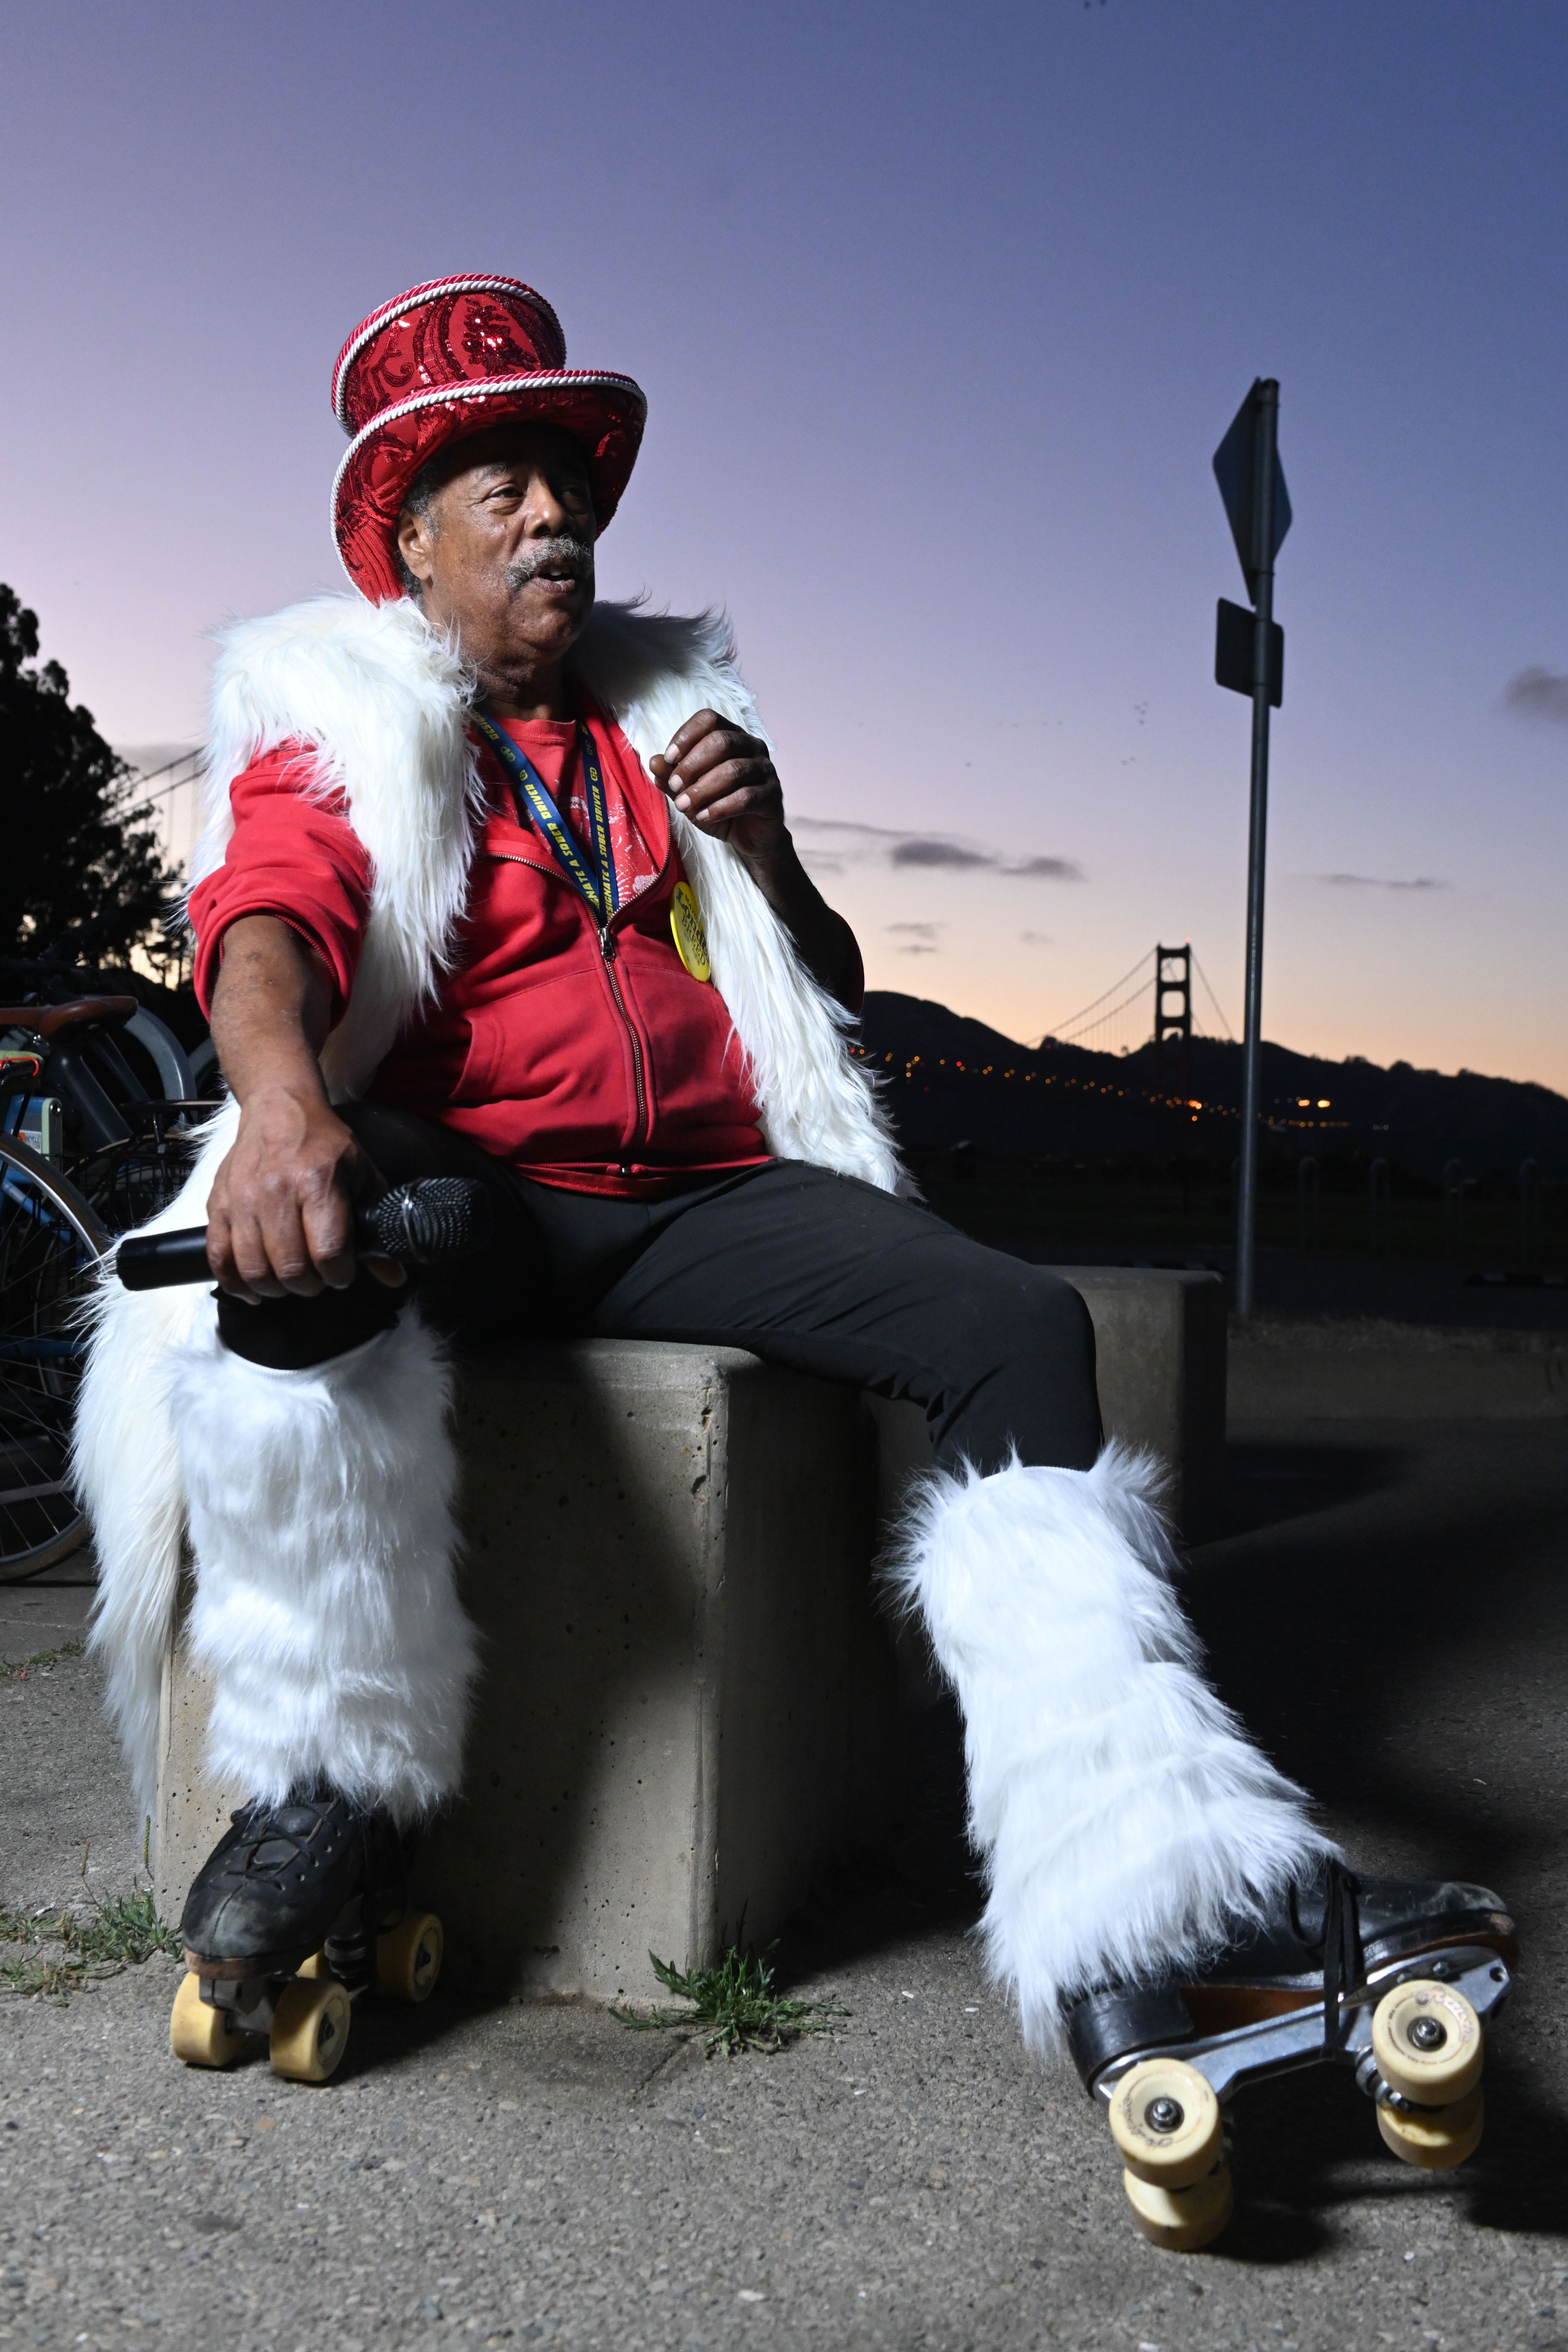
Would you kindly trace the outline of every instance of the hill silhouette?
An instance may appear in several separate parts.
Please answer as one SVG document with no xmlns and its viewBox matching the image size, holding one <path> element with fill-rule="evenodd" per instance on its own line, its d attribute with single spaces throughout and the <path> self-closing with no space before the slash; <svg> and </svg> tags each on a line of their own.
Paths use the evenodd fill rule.
<svg viewBox="0 0 1568 2352">
<path fill-rule="evenodd" d="M 961 1142 L 1008 1158 L 1184 1159 L 1226 1164 L 1238 1146 L 1242 1048 L 1226 1041 L 1194 1038 L 1185 1089 L 1169 1063 L 1159 1066 L 1152 1043 L 1129 1055 L 1103 1055 L 1050 1043 L 1034 1051 L 935 1002 L 890 992 L 870 992 L 863 1014 L 862 1052 L 888 1083 L 888 1099 L 907 1150 L 943 1151 Z M 1451 1076 L 1398 1062 L 1385 1068 L 1358 1056 L 1333 1062 L 1267 1042 L 1262 1050 L 1267 1150 L 1276 1158 L 1364 1162 L 1382 1156 L 1405 1177 L 1436 1183 L 1452 1159 L 1479 1181 L 1517 1181 L 1521 1160 L 1535 1159 L 1545 1180 L 1568 1175 L 1568 1098 L 1542 1086 L 1462 1071 Z"/>
</svg>

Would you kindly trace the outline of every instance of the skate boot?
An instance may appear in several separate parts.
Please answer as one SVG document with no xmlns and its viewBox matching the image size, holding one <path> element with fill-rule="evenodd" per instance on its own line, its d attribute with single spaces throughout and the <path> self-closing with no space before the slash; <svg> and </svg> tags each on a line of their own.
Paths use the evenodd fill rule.
<svg viewBox="0 0 1568 2352">
<path fill-rule="evenodd" d="M 179 1988 L 171 2021 L 172 2053 L 190 2065 L 225 2066 L 245 2053 L 249 2036 L 266 2035 L 274 2071 L 289 2079 L 321 2083 L 336 2071 L 346 2047 L 353 2000 L 372 1986 L 401 2000 L 422 2001 L 434 1987 L 443 1956 L 440 1923 L 431 1915 L 409 1911 L 401 1840 L 388 1815 L 320 1789 L 292 1792 L 282 1805 L 253 1804 L 238 1811 L 190 1889 L 181 1923 L 188 1973 Z"/>
<path fill-rule="evenodd" d="M 1289 1890 L 1265 1921 L 1190 1973 L 1150 1987 L 1110 1986 L 1078 2000 L 1062 2021 L 1084 2087 L 1105 2103 L 1139 2226 L 1154 2242 L 1184 2252 L 1209 2243 L 1231 2214 L 1229 2104 L 1246 2084 L 1320 2062 L 1347 2066 L 1375 2105 L 1382 2138 L 1402 2160 L 1431 2170 L 1453 2168 L 1475 2150 L 1482 2129 L 1483 2024 L 1501 2011 L 1517 1953 L 1513 1924 L 1497 1896 L 1479 1885 L 1357 1879 L 1335 1861 L 1316 1877 Z"/>
</svg>

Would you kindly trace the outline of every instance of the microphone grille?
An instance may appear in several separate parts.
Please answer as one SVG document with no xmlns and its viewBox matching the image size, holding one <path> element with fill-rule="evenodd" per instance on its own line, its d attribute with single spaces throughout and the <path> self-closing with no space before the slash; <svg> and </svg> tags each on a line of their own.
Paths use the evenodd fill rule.
<svg viewBox="0 0 1568 2352">
<path fill-rule="evenodd" d="M 363 1243 L 374 1252 L 420 1265 L 473 1254 L 489 1239 L 492 1219 L 486 1189 L 473 1180 L 449 1177 L 421 1180 L 396 1187 L 369 1205 L 362 1213 Z"/>
</svg>

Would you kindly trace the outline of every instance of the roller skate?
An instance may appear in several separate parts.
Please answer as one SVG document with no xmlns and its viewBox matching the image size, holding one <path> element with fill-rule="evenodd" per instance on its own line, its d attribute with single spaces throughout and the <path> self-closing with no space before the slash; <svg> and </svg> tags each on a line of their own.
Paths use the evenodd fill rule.
<svg viewBox="0 0 1568 2352">
<path fill-rule="evenodd" d="M 439 1972 L 444 1945 L 439 1920 L 408 1907 L 401 1841 L 387 1814 L 360 1807 L 329 1790 L 292 1793 L 282 1805 L 252 1804 L 238 1811 L 191 1887 L 180 1927 L 188 1972 L 176 1995 L 170 2027 L 172 2054 L 191 2065 L 224 2068 L 266 2037 L 274 2071 L 288 2079 L 319 2084 L 334 2074 L 346 2052 L 353 2002 L 372 1987 L 395 1999 L 418 2003 L 427 1998 Z"/>
<path fill-rule="evenodd" d="M 1101 1989 L 1076 2001 L 1062 2021 L 1084 2087 L 1105 2105 L 1138 2225 L 1155 2244 L 1192 2252 L 1219 2236 L 1232 2212 L 1230 2104 L 1246 2084 L 1321 2062 L 1347 2067 L 1374 2105 L 1382 2138 L 1403 2161 L 1431 2170 L 1453 2168 L 1473 2153 L 1482 2132 L 1483 2025 L 1501 2011 L 1517 1953 L 1513 1924 L 1495 1894 L 1464 1884 L 1359 1880 L 1333 1861 L 1313 1880 L 1292 1888 L 1268 1919 L 1193 1972 L 1194 1980 Z"/>
</svg>

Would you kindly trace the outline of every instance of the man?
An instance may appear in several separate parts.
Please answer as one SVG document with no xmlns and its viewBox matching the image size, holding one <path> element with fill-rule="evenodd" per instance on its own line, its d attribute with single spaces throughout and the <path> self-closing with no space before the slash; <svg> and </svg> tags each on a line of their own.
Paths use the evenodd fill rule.
<svg viewBox="0 0 1568 2352">
<path fill-rule="evenodd" d="M 1100 1440 L 1090 1326 L 1068 1285 L 958 1235 L 906 1197 L 873 1086 L 846 1048 L 862 983 L 856 942 L 798 864 L 777 772 L 721 628 L 594 604 L 594 547 L 632 471 L 645 411 L 628 378 L 568 370 L 554 313 L 518 280 L 468 277 L 415 289 L 365 320 L 339 359 L 333 397 L 353 440 L 334 492 L 337 540 L 357 590 L 230 631 L 217 668 L 210 821 L 191 898 L 197 979 L 233 1097 L 169 1225 L 205 1215 L 217 1293 L 109 1297 L 84 1395 L 79 1452 L 104 1572 L 95 1638 L 148 1803 L 157 1675 L 186 1528 L 197 1568 L 190 1639 L 213 1684 L 212 1765 L 254 1797 L 193 1885 L 183 1927 L 195 1967 L 252 1975 L 317 1948 L 339 1914 L 394 1875 L 396 1839 L 457 1790 L 474 1645 L 456 1592 L 442 1334 L 504 1329 L 733 1341 L 793 1367 L 922 1402 L 939 1463 L 912 1517 L 900 1574 L 964 1706 L 973 1835 L 986 1860 L 988 1951 L 1035 2046 L 1054 2042 L 1065 2012 L 1087 2072 L 1140 2038 L 1135 2002 L 1195 1969 L 1258 1923 L 1316 1983 L 1346 1885 L 1305 1807 L 1208 1690 L 1173 1594 L 1150 1470 Z M 495 1208 L 493 1247 L 407 1286 L 395 1265 L 355 1263 L 350 1202 L 389 1183 L 437 1172 L 475 1177 Z M 1431 1925 L 1443 1902 L 1418 1889 L 1399 1915 Z"/>
</svg>

